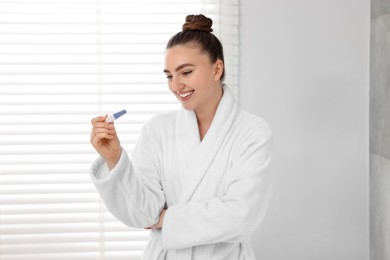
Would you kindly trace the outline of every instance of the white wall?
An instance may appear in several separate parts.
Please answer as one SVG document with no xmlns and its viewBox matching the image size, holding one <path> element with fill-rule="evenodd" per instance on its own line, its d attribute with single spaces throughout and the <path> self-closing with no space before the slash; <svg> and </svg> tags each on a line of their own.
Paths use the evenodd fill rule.
<svg viewBox="0 0 390 260">
<path fill-rule="evenodd" d="M 253 243 L 258 260 L 369 260 L 368 223 L 368 165 L 369 35 L 369 0 L 242 0 L 240 6 L 241 15 L 240 103 L 243 108 L 265 118 L 273 129 L 275 142 L 273 162 L 270 170 L 274 189 L 274 196 L 267 216 L 261 227 L 255 234 Z"/>
</svg>

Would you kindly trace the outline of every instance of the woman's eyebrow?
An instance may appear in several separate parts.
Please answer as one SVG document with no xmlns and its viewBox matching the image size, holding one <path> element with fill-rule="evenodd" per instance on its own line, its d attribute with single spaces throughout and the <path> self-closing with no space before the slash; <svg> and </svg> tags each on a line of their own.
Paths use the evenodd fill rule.
<svg viewBox="0 0 390 260">
<path fill-rule="evenodd" d="M 191 66 L 195 66 L 194 64 L 187 63 L 179 65 L 176 69 L 175 67 L 175 71 L 178 71 L 185 67 Z M 164 73 L 170 73 L 170 71 L 166 69 L 164 69 Z"/>
</svg>

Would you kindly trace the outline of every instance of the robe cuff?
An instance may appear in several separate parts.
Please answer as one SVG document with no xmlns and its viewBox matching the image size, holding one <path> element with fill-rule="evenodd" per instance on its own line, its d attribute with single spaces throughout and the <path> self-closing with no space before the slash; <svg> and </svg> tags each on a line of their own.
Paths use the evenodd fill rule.
<svg viewBox="0 0 390 260">
<path fill-rule="evenodd" d="M 120 171 L 119 169 L 123 169 L 128 162 L 129 164 L 129 158 L 125 150 L 122 147 L 121 155 L 117 163 L 114 168 L 110 171 L 105 161 L 101 156 L 96 159 L 92 164 L 90 172 L 90 176 L 93 182 L 96 183 L 103 183 L 108 181 Z"/>
<path fill-rule="evenodd" d="M 169 206 L 165 214 L 162 227 L 162 246 L 164 250 L 175 250 L 187 248 L 193 246 L 180 239 L 180 236 L 183 235 L 182 231 L 187 229 L 184 227 L 180 227 L 181 223 L 177 220 L 176 216 L 180 213 L 181 208 L 185 205 L 179 204 Z"/>
<path fill-rule="evenodd" d="M 165 213 L 162 228 L 162 233 L 161 231 L 162 237 L 162 245 L 163 249 L 168 250 L 177 249 L 173 246 L 177 243 L 177 237 L 176 239 L 173 233 L 174 224 L 171 219 L 172 219 L 171 214 L 174 210 L 174 206 L 170 206 Z"/>
</svg>

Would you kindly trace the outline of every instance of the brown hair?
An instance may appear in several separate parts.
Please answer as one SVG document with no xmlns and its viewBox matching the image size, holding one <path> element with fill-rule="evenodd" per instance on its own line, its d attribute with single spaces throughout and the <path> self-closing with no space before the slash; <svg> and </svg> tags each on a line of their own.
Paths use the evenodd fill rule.
<svg viewBox="0 0 390 260">
<path fill-rule="evenodd" d="M 207 53 L 212 63 L 216 62 L 219 58 L 224 63 L 223 47 L 220 41 L 215 35 L 211 33 L 214 30 L 212 28 L 213 20 L 201 14 L 197 15 L 189 15 L 186 17 L 185 22 L 182 27 L 182 31 L 178 33 L 171 37 L 166 46 L 166 50 L 177 45 L 182 45 L 190 43 L 194 43 L 198 44 L 202 52 Z M 223 81 L 225 76 L 225 69 L 221 76 L 221 81 Z"/>
</svg>

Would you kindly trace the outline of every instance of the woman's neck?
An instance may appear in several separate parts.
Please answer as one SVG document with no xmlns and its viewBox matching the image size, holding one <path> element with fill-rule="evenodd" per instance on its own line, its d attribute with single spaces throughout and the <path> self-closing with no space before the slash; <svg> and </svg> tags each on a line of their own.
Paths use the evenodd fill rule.
<svg viewBox="0 0 390 260">
<path fill-rule="evenodd" d="M 208 104 L 207 106 L 203 107 L 203 109 L 196 109 L 195 111 L 197 118 L 200 140 L 202 141 L 207 132 L 210 127 L 218 107 L 218 106 L 223 94 L 223 91 L 222 86 L 215 96 Z"/>
</svg>

